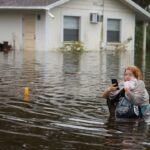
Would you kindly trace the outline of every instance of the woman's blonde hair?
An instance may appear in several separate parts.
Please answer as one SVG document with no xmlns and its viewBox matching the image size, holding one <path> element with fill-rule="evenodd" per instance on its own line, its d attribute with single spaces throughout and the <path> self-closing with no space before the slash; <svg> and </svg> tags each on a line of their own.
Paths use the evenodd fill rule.
<svg viewBox="0 0 150 150">
<path fill-rule="evenodd" d="M 127 66 L 129 67 L 125 68 L 124 75 L 126 71 L 129 70 L 132 72 L 136 79 L 140 80 L 142 77 L 141 70 L 136 66 L 134 65 L 130 65 L 132 66 Z"/>
</svg>

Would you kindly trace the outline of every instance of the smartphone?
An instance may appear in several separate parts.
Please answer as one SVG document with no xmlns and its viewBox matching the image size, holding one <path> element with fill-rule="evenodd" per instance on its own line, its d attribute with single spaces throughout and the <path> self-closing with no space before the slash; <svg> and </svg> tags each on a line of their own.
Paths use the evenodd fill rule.
<svg viewBox="0 0 150 150">
<path fill-rule="evenodd" d="M 118 82 L 117 79 L 111 79 L 112 84 L 115 84 L 115 86 L 118 86 Z M 116 89 L 119 90 L 119 87 Z"/>
</svg>

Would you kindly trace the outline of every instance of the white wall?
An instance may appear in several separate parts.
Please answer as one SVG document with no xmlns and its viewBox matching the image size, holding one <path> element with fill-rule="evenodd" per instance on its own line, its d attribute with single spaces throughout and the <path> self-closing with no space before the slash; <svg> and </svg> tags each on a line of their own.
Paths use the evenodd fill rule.
<svg viewBox="0 0 150 150">
<path fill-rule="evenodd" d="M 47 17 L 48 26 L 46 33 L 48 33 L 47 40 L 48 40 L 48 44 L 47 46 L 48 50 L 54 50 L 59 47 L 63 45 L 63 17 L 64 15 L 75 16 L 79 16 L 81 17 L 80 30 L 81 28 L 80 39 L 84 43 L 87 50 L 99 50 L 100 44 L 102 40 L 102 33 L 101 35 L 102 27 L 102 23 L 95 24 L 91 24 L 89 21 L 89 17 L 91 12 L 97 12 L 102 15 L 103 7 L 102 8 L 103 1 L 101 0 L 75 0 L 77 1 L 72 0 L 71 1 L 59 7 L 57 7 L 51 10 L 51 12 L 55 17 L 55 19 L 51 19 L 50 17 Z M 135 17 L 134 13 L 123 4 L 117 0 L 104 0 L 104 6 L 105 4 L 104 13 L 104 25 L 103 23 L 104 35 L 103 33 L 104 42 L 106 42 L 107 20 L 107 18 L 113 18 L 117 19 L 118 18 L 122 20 L 121 33 L 121 42 L 125 41 L 127 38 L 132 37 L 133 39 L 128 45 L 128 49 L 133 50 L 134 48 L 134 37 L 135 21 Z"/>
<path fill-rule="evenodd" d="M 119 14 L 115 12 L 107 12 L 105 13 L 104 26 L 105 33 L 104 36 L 104 42 L 107 43 L 107 21 L 108 17 L 110 20 L 110 18 L 115 19 L 120 19 L 121 21 L 121 30 L 120 37 L 121 43 L 124 43 L 128 38 L 132 37 L 132 41 L 131 41 L 125 45 L 127 46 L 129 50 L 134 50 L 134 41 L 135 35 L 134 37 L 135 31 L 135 16 L 132 14 L 122 13 L 120 12 Z"/>
<path fill-rule="evenodd" d="M 104 42 L 107 43 L 107 20 L 108 18 L 121 19 L 121 35 L 120 33 L 121 37 L 120 36 L 121 40 L 121 43 L 124 43 L 128 38 L 132 37 L 132 41 L 131 41 L 128 43 L 126 45 L 129 51 L 130 50 L 134 50 L 135 34 L 135 16 L 134 12 L 133 12 L 121 3 L 119 2 L 118 4 L 116 0 L 105 0 L 105 10 L 104 17 L 105 15 L 104 20 L 104 31 L 105 29 L 104 36 Z"/>
<path fill-rule="evenodd" d="M 43 51 L 47 49 L 46 44 L 46 21 L 45 12 L 43 12 L 39 11 L 38 13 L 38 11 L 35 13 L 36 17 L 36 40 L 35 42 L 36 46 L 36 50 L 39 51 Z M 37 16 L 40 15 L 40 19 L 38 20 Z"/>
<path fill-rule="evenodd" d="M 63 45 L 63 15 L 75 16 L 79 16 L 81 18 L 80 27 L 80 40 L 85 44 L 86 50 L 99 50 L 100 44 L 103 39 L 106 43 L 107 18 L 117 18 L 122 19 L 121 34 L 121 42 L 125 41 L 127 38 L 132 37 L 133 39 L 128 45 L 128 49 L 133 50 L 134 48 L 134 40 L 135 20 L 135 16 L 133 12 L 117 0 L 104 0 L 105 4 L 104 11 L 104 19 L 103 28 L 102 27 L 102 23 L 95 24 L 91 24 L 89 20 L 90 16 L 90 13 L 95 12 L 102 14 L 103 12 L 103 0 L 69 0 L 71 1 L 49 11 L 56 17 L 54 19 L 50 18 L 46 12 L 40 11 L 30 11 L 28 10 L 23 12 L 18 10 L 0 11 L 0 42 L 7 41 L 13 45 L 13 34 L 15 38 L 16 49 L 20 50 L 23 49 L 22 30 L 22 17 L 23 13 L 35 13 L 35 15 L 41 14 L 40 20 L 36 20 L 36 50 L 55 50 Z M 104 28 L 104 33 L 102 38 L 102 30 Z"/>
<path fill-rule="evenodd" d="M 0 43 L 2 43 L 4 41 L 8 41 L 9 43 L 9 44 L 13 45 L 13 39 L 15 40 L 16 50 L 18 50 L 22 49 L 22 23 L 21 14 L 15 13 L 17 12 L 10 13 L 10 11 L 0 11 Z"/>
<path fill-rule="evenodd" d="M 84 43 L 87 50 L 98 50 L 99 48 L 99 44 L 101 40 L 101 23 L 95 24 L 91 24 L 89 20 L 90 18 L 90 13 L 93 12 L 97 12 L 101 14 L 101 8 L 97 6 L 93 5 L 93 1 L 89 0 L 81 0 L 83 1 L 78 0 L 74 1 L 73 0 L 59 7 L 52 9 L 51 12 L 55 17 L 55 19 L 50 19 L 52 18 L 48 17 L 48 36 L 49 34 L 48 41 L 49 44 L 48 49 L 50 50 L 54 50 L 59 47 L 63 45 L 63 17 L 64 15 L 75 16 L 79 16 L 80 18 L 80 40 Z"/>
<path fill-rule="evenodd" d="M 45 35 L 46 31 L 46 25 L 45 12 L 43 11 L 35 11 L 29 10 L 25 11 L 19 10 L 18 11 L 16 10 L 2 11 L 1 9 L 0 14 L 0 43 L 4 42 L 2 41 L 8 41 L 13 47 L 13 39 L 15 39 L 15 50 L 22 50 L 23 48 L 23 24 L 22 19 L 24 14 L 28 13 L 35 14 L 35 19 L 36 25 L 35 30 L 36 37 L 35 44 L 36 50 L 42 50 L 42 51 L 46 49 L 45 45 L 46 37 Z M 40 20 L 37 19 L 37 15 L 40 15 Z"/>
</svg>

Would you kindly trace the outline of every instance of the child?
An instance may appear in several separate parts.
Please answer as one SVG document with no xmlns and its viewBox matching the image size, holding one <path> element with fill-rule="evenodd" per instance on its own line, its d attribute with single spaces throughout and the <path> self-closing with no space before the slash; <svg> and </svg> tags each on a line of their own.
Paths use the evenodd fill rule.
<svg viewBox="0 0 150 150">
<path fill-rule="evenodd" d="M 129 89 L 130 90 L 134 90 L 137 84 L 137 79 L 133 76 L 129 77 L 129 75 L 126 79 L 126 81 L 124 81 L 124 87 Z"/>
</svg>

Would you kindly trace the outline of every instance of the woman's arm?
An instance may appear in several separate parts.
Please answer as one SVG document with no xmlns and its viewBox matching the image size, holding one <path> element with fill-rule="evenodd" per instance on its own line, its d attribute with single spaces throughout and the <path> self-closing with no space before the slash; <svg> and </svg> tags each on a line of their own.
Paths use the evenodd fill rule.
<svg viewBox="0 0 150 150">
<path fill-rule="evenodd" d="M 110 92 L 115 91 L 116 91 L 118 87 L 115 87 L 115 84 L 110 85 L 108 88 L 106 88 L 104 92 L 101 93 L 101 96 L 104 98 L 108 98 Z"/>
<path fill-rule="evenodd" d="M 108 87 L 109 88 L 105 89 L 106 90 L 102 92 L 101 95 L 103 98 L 107 98 L 110 92 L 110 88 Z"/>
</svg>

